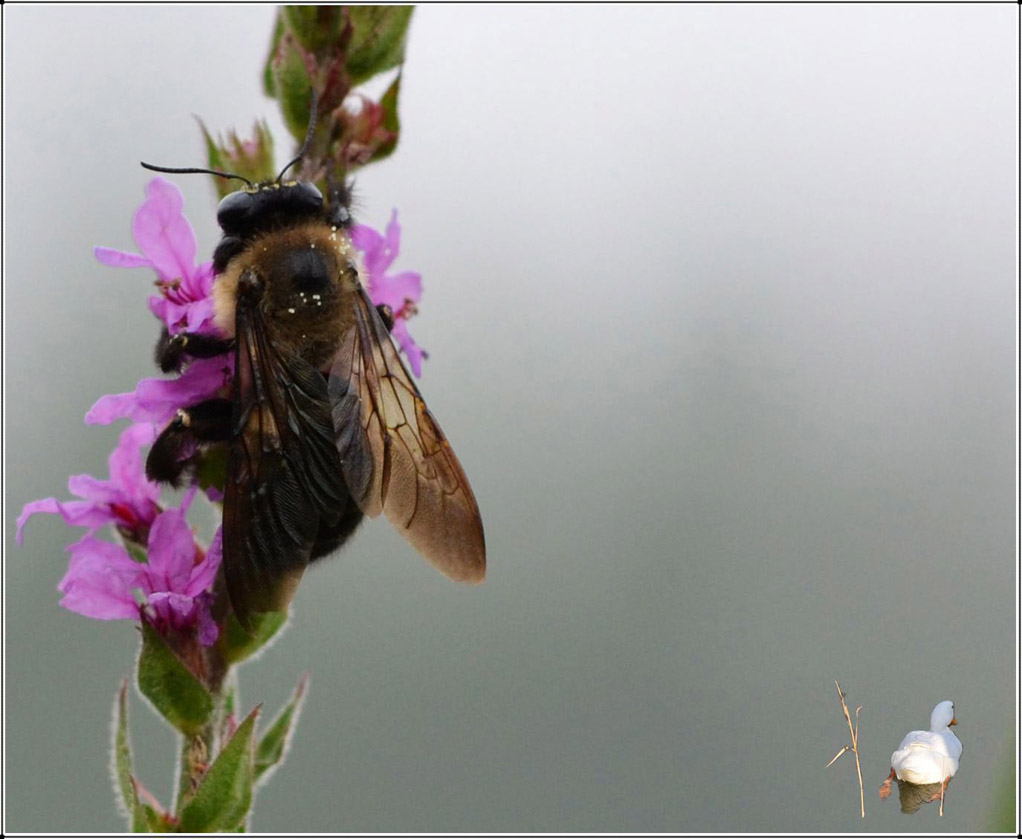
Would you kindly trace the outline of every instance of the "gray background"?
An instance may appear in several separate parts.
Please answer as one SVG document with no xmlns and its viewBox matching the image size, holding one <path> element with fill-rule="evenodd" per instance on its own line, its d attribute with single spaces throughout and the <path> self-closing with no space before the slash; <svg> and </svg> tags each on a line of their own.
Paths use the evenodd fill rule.
<svg viewBox="0 0 1022 839">
<path fill-rule="evenodd" d="M 312 686 L 290 761 L 257 796 L 256 831 L 917 831 L 990 829 L 995 793 L 1012 770 L 1015 696 L 1014 444 L 1016 7 L 1012 6 L 450 7 L 420 9 L 413 20 L 402 100 L 403 137 L 396 156 L 360 176 L 361 219 L 381 226 L 396 205 L 405 228 L 399 267 L 421 270 L 426 294 L 412 333 L 431 354 L 421 386 L 470 473 L 485 518 L 490 570 L 483 587 L 458 587 L 427 567 L 385 523 L 370 523 L 343 555 L 306 575 L 287 636 L 241 674 L 244 702 L 277 708 L 306 670 Z M 55 588 L 73 534 L 52 516 L 31 522 L 24 549 L 13 547 L 14 519 L 27 500 L 65 492 L 68 473 L 104 475 L 116 429 L 85 427 L 80 419 L 99 394 L 127 390 L 148 374 L 156 325 L 144 306 L 152 276 L 99 266 L 92 245 L 131 248 L 130 219 L 147 179 L 137 160 L 192 166 L 205 160 L 193 113 L 217 130 L 278 117 L 257 84 L 274 8 L 19 7 L 6 8 L 6 425 L 7 830 L 119 831 L 105 768 L 110 704 L 138 644 L 129 622 L 96 623 L 58 608 Z M 932 806 L 910 818 L 874 796 L 898 740 L 945 697 L 956 701 L 965 753 L 942 821 Z M 132 696 L 138 773 L 162 800 L 169 798 L 173 736 Z M 861 823 L 852 759 L 822 768 L 847 738 L 832 682 L 838 676 L 861 712 L 868 813 Z M 212 190 L 203 177 L 178 177 L 204 255 L 217 241 Z"/>
</svg>

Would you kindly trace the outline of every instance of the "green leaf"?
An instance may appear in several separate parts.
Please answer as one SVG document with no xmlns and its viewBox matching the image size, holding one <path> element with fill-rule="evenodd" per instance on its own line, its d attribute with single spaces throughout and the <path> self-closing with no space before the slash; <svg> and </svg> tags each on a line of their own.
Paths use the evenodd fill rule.
<svg viewBox="0 0 1022 839">
<path fill-rule="evenodd" d="M 305 49 L 318 55 L 324 54 L 337 42 L 347 23 L 343 6 L 331 5 L 286 5 L 281 7 L 281 13 L 287 27 Z"/>
<path fill-rule="evenodd" d="M 407 32 L 414 6 L 349 6 L 348 9 L 352 32 L 347 51 L 345 63 L 353 84 L 359 84 L 380 73 L 403 64 Z"/>
<path fill-rule="evenodd" d="M 205 125 L 201 118 L 196 117 L 203 135 L 206 144 L 208 168 L 216 170 L 226 170 L 226 165 L 223 158 L 222 151 Z M 220 179 L 214 179 L 215 182 Z"/>
<path fill-rule="evenodd" d="M 146 825 L 144 809 L 136 794 L 132 776 L 132 760 L 128 726 L 127 694 L 128 680 L 124 679 L 115 699 L 112 753 L 113 774 L 116 781 L 115 794 L 118 800 L 119 808 L 128 820 L 131 832 L 146 832 Z"/>
<path fill-rule="evenodd" d="M 292 733 L 300 715 L 309 680 L 307 673 L 299 682 L 290 700 L 281 710 L 262 736 L 256 751 L 255 766 L 255 776 L 257 783 L 263 781 L 271 769 L 281 764 L 289 751 Z"/>
<path fill-rule="evenodd" d="M 295 139 L 302 141 L 307 133 L 310 114 L 310 92 L 312 84 L 306 60 L 306 53 L 291 32 L 285 32 L 280 41 L 277 53 L 272 62 L 272 69 L 275 93 L 280 105 L 283 118 L 286 126 Z"/>
<path fill-rule="evenodd" d="M 395 150 L 399 138 L 400 126 L 398 111 L 398 102 L 402 77 L 400 71 L 397 76 L 384 94 L 380 101 L 380 105 L 383 110 L 383 118 L 381 125 L 388 133 L 390 137 L 382 142 L 373 153 L 370 162 L 381 160 L 389 156 Z"/>
<path fill-rule="evenodd" d="M 281 629 L 287 622 L 288 612 L 277 612 L 254 613 L 251 617 L 252 631 L 251 635 L 242 627 L 233 612 L 229 617 L 217 642 L 221 655 L 228 664 L 236 664 L 250 657 L 264 647 Z"/>
<path fill-rule="evenodd" d="M 278 50 L 280 40 L 285 30 L 285 25 L 283 19 L 281 9 L 278 10 L 271 39 L 271 43 L 263 70 L 263 86 L 265 94 L 271 98 L 276 96 L 276 92 L 273 71 L 273 63 Z"/>
<path fill-rule="evenodd" d="M 144 621 L 142 627 L 143 642 L 139 657 L 137 675 L 139 690 L 154 706 L 159 713 L 178 731 L 191 736 L 198 734 L 214 710 L 213 696 L 170 648 L 161 636 Z"/>
<path fill-rule="evenodd" d="M 193 796 L 182 809 L 180 819 L 180 831 L 185 832 L 220 832 L 233 830 L 243 823 L 251 805 L 254 776 L 254 736 L 256 720 L 261 708 L 257 707 L 238 728 L 234 736 L 224 747 L 199 784 Z"/>
</svg>

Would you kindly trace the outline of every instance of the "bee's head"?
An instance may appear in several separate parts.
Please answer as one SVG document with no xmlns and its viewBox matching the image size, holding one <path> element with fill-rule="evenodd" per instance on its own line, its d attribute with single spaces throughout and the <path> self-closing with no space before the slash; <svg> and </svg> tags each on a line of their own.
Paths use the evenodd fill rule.
<svg viewBox="0 0 1022 839">
<path fill-rule="evenodd" d="M 214 272 L 221 275 L 231 259 L 243 250 L 254 237 L 267 232 L 303 224 L 311 220 L 319 220 L 336 228 L 349 228 L 352 222 L 348 206 L 350 197 L 347 185 L 335 186 L 327 176 L 330 189 L 330 207 L 326 208 L 322 193 L 313 182 L 295 179 L 284 181 L 287 171 L 303 160 L 313 138 L 316 124 L 317 98 L 314 92 L 311 101 L 308 133 L 296 156 L 283 168 L 275 180 L 255 183 L 240 175 L 205 168 L 171 168 L 156 166 L 143 162 L 142 167 L 155 171 L 171 173 L 202 173 L 243 181 L 247 186 L 225 196 L 218 206 L 217 219 L 224 234 L 213 256 Z"/>
<path fill-rule="evenodd" d="M 221 200 L 217 212 L 217 220 L 225 235 L 248 239 L 254 234 L 278 227 L 285 223 L 296 223 L 323 216 L 323 196 L 315 185 L 308 181 L 274 182 L 263 183 L 230 193 Z"/>
</svg>

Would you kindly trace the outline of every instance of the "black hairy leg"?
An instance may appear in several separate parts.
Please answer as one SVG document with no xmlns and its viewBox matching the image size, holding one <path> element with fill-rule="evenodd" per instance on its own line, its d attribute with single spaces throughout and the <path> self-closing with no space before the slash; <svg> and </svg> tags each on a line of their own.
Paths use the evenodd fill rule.
<svg viewBox="0 0 1022 839">
<path fill-rule="evenodd" d="M 169 483 L 176 487 L 183 473 L 191 464 L 200 444 L 221 443 L 231 439 L 233 430 L 232 422 L 233 404 L 229 399 L 211 399 L 186 408 L 179 409 L 175 417 L 164 429 L 153 444 L 146 461 L 146 474 L 150 481 Z"/>
<path fill-rule="evenodd" d="M 327 175 L 327 197 L 328 217 L 330 224 L 342 229 L 349 229 L 353 223 L 351 209 L 353 201 L 353 182 L 341 180 L 339 183 L 333 176 Z"/>
<path fill-rule="evenodd" d="M 185 357 L 200 358 L 210 358 L 227 353 L 233 346 L 233 342 L 215 336 L 197 333 L 182 332 L 172 335 L 164 326 L 155 348 L 155 359 L 162 371 L 166 373 L 179 371 Z"/>
</svg>

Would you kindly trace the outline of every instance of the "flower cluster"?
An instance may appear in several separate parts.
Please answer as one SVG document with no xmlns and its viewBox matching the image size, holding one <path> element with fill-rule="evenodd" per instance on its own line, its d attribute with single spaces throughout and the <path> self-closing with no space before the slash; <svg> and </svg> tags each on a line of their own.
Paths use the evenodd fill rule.
<svg viewBox="0 0 1022 839">
<path fill-rule="evenodd" d="M 391 334 L 405 354 L 415 375 L 421 377 L 422 360 L 429 355 L 416 344 L 408 332 L 407 321 L 417 312 L 416 305 L 421 298 L 422 288 L 420 273 L 408 271 L 388 276 L 387 271 L 398 255 L 400 243 L 400 227 L 397 220 L 397 211 L 394 209 L 384 235 L 367 226 L 357 225 L 352 229 L 351 240 L 356 249 L 362 252 L 368 292 L 373 303 L 377 305 L 386 304 L 394 312 L 394 322 Z"/>
<path fill-rule="evenodd" d="M 228 356 L 194 360 L 176 378 L 143 378 L 132 392 L 101 396 L 86 415 L 87 424 L 108 424 L 120 419 L 130 419 L 109 459 L 110 477 L 105 481 L 86 475 L 71 476 L 67 487 L 78 500 L 61 501 L 53 497 L 27 503 L 17 521 L 17 540 L 21 542 L 26 521 L 37 513 L 59 514 L 68 525 L 87 527 L 86 535 L 69 547 L 70 564 L 58 587 L 63 596 L 60 605 L 89 617 L 101 619 L 144 619 L 163 633 L 193 633 L 204 646 L 215 642 L 219 630 L 210 615 L 211 590 L 221 558 L 220 530 L 205 550 L 185 519 L 197 490 L 189 489 L 178 507 L 162 508 L 157 485 L 146 478 L 142 451 L 180 407 L 229 393 L 234 358 Z M 146 186 L 146 198 L 134 215 L 132 232 L 140 254 L 97 246 L 94 253 L 100 262 L 115 267 L 148 267 L 155 271 L 158 293 L 149 298 L 149 308 L 170 332 L 213 332 L 213 262 L 196 263 L 196 238 L 184 214 L 182 193 L 174 184 L 158 176 Z M 421 296 L 421 276 L 415 272 L 387 273 L 399 251 L 400 231 L 395 210 L 384 234 L 362 225 L 352 230 L 352 242 L 361 253 L 370 296 L 375 305 L 386 304 L 395 312 L 393 335 L 418 377 L 425 354 L 408 333 L 407 324 Z M 97 538 L 96 532 L 111 524 L 129 549 Z"/>
</svg>

